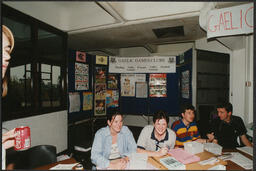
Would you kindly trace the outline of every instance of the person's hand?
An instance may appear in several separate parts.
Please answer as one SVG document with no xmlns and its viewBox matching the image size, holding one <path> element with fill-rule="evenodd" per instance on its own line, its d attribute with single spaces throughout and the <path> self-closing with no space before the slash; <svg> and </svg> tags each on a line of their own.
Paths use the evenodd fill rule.
<svg viewBox="0 0 256 171">
<path fill-rule="evenodd" d="M 168 148 L 166 147 L 162 147 L 157 153 L 159 154 L 157 155 L 158 157 L 166 155 L 168 152 Z"/>
<path fill-rule="evenodd" d="M 123 159 L 119 159 L 113 160 L 111 161 L 109 167 L 107 168 L 117 170 L 121 170 L 125 169 L 127 164 L 126 159 L 122 158 Z"/>
<path fill-rule="evenodd" d="M 212 142 L 216 144 L 218 144 L 218 143 L 217 139 L 213 139 L 213 141 Z"/>
<path fill-rule="evenodd" d="M 207 136 L 210 142 L 214 140 L 214 133 L 213 132 L 209 134 L 207 134 Z"/>
<path fill-rule="evenodd" d="M 15 128 L 3 134 L 2 135 L 2 144 L 6 150 L 7 149 L 13 147 L 14 147 L 14 139 L 17 134 L 16 132 L 15 134 Z"/>
<path fill-rule="evenodd" d="M 206 143 L 207 141 L 207 139 L 203 139 L 199 138 L 200 139 L 195 140 L 196 142 L 201 143 Z"/>
</svg>

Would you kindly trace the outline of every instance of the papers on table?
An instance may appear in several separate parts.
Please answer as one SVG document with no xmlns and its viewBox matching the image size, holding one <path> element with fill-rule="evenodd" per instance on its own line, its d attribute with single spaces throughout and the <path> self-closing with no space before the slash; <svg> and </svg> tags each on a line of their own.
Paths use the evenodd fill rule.
<svg viewBox="0 0 256 171">
<path fill-rule="evenodd" d="M 57 160 L 58 162 L 61 161 L 68 159 L 69 159 L 71 158 L 67 155 L 65 154 L 63 155 L 57 156 Z"/>
<path fill-rule="evenodd" d="M 253 148 L 252 147 L 244 146 L 246 147 L 242 147 L 236 148 L 236 149 L 246 153 L 252 156 L 253 156 Z"/>
<path fill-rule="evenodd" d="M 141 153 L 132 153 L 130 156 L 130 165 L 129 169 L 134 169 L 138 170 L 143 169 L 148 169 L 147 166 L 147 161 L 148 157 L 147 154 Z"/>
<path fill-rule="evenodd" d="M 162 158 L 160 159 L 160 163 L 164 165 L 164 166 L 170 170 L 184 170 L 186 169 L 185 165 L 178 161 L 173 157 L 164 157 L 166 158 Z"/>
<path fill-rule="evenodd" d="M 232 156 L 229 160 L 230 160 L 242 167 L 246 169 L 252 169 L 253 167 L 253 161 L 239 153 L 240 152 L 231 152 Z"/>
<path fill-rule="evenodd" d="M 193 155 L 180 148 L 176 148 L 178 149 L 172 149 L 169 151 L 169 155 L 170 154 L 179 161 L 183 163 L 183 164 L 187 164 L 195 162 L 200 161 L 200 157 L 199 157 L 195 155 Z"/>
<path fill-rule="evenodd" d="M 72 164 L 59 164 L 49 169 L 50 170 L 73 170 L 71 169 L 79 163 L 74 163 Z"/>
</svg>

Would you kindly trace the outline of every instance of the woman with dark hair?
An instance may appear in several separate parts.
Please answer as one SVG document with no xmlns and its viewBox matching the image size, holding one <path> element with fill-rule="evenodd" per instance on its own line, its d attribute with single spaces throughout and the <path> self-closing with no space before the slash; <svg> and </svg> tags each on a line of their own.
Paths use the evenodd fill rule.
<svg viewBox="0 0 256 171">
<path fill-rule="evenodd" d="M 115 114 L 111 114 L 107 115 L 107 126 L 100 129 L 96 132 L 92 147 L 91 153 L 91 157 L 92 163 L 96 165 L 97 168 L 108 169 L 125 169 L 129 160 L 129 155 L 134 152 L 136 152 L 137 147 L 132 133 L 127 126 L 123 126 L 123 118 L 122 114 L 118 113 L 113 113 Z"/>
<path fill-rule="evenodd" d="M 7 81 L 6 74 L 5 76 L 8 67 L 11 56 L 10 55 L 13 49 L 14 45 L 14 38 L 12 33 L 6 26 L 2 25 L 2 97 L 6 96 L 7 92 Z M 14 146 L 14 138 L 16 134 L 15 133 L 15 129 L 9 130 L 11 131 L 5 131 L 3 128 L 2 131 L 2 169 L 5 169 L 6 161 L 6 154 L 5 150 Z"/>
</svg>

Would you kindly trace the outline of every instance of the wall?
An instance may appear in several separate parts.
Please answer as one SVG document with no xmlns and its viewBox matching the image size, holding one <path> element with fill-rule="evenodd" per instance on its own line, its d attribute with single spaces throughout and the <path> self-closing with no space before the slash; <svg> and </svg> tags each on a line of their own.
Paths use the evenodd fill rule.
<svg viewBox="0 0 256 171">
<path fill-rule="evenodd" d="M 29 126 L 31 130 L 31 146 L 41 145 L 45 144 L 50 145 L 55 145 L 57 149 L 57 153 L 61 152 L 67 149 L 67 140 L 68 142 L 67 136 L 68 134 L 67 129 L 68 125 L 67 116 L 67 111 L 65 110 L 63 111 L 62 111 L 41 115 L 30 117 L 19 119 L 8 121 L 2 123 L 2 127 L 9 129 L 9 130 L 16 127 L 23 126 Z"/>
</svg>

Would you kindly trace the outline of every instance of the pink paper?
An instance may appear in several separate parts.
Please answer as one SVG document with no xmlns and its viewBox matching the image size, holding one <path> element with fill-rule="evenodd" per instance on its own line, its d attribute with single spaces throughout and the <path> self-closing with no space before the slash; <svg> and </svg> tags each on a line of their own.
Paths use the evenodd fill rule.
<svg viewBox="0 0 256 171">
<path fill-rule="evenodd" d="M 170 151 L 168 153 L 173 156 L 173 157 L 179 161 L 184 164 L 187 164 L 200 161 L 200 157 L 199 157 L 195 155 L 193 155 L 187 152 L 181 148 L 178 148 L 174 149 L 170 149 Z"/>
</svg>

